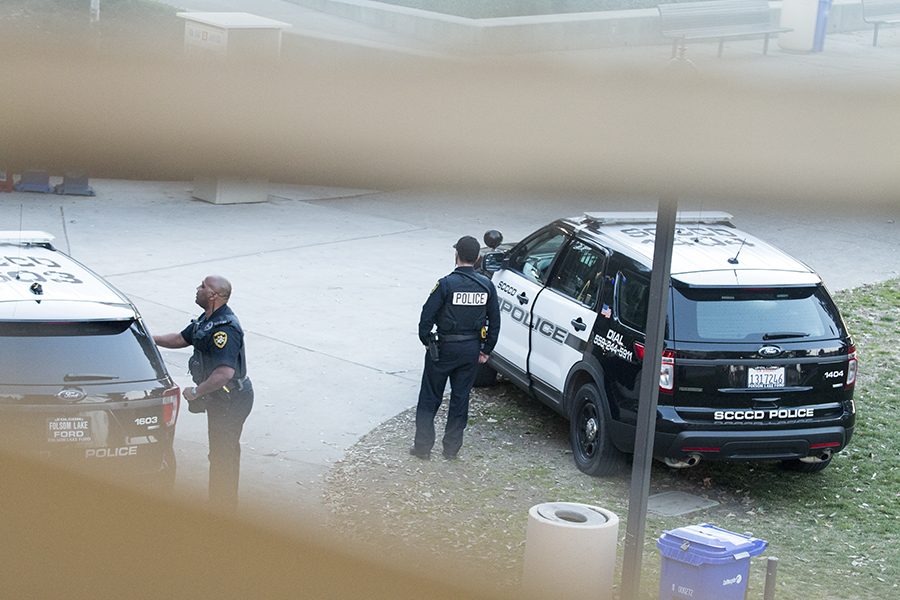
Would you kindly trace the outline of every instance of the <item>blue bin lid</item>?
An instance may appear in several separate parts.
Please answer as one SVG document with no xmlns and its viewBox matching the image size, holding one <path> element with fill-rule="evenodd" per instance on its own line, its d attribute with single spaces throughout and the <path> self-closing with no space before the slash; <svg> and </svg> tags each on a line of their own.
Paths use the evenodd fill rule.
<svg viewBox="0 0 900 600">
<path fill-rule="evenodd" d="M 724 564 L 759 555 L 766 549 L 767 541 L 728 531 L 707 523 L 698 525 L 688 526 L 664 532 L 657 541 L 657 547 L 664 557 L 695 566 L 706 564 Z"/>
</svg>

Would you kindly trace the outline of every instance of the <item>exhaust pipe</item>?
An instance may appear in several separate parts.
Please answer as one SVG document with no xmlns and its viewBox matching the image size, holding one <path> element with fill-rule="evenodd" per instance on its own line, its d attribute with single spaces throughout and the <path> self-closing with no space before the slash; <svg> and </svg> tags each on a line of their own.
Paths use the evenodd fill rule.
<svg viewBox="0 0 900 600">
<path fill-rule="evenodd" d="M 826 462 L 831 459 L 832 455 L 832 451 L 829 449 L 825 449 L 816 455 L 800 458 L 800 461 L 806 463 L 819 463 Z"/>
<path fill-rule="evenodd" d="M 701 461 L 702 457 L 698 454 L 691 454 L 684 459 L 676 459 L 668 457 L 663 458 L 666 465 L 672 468 L 688 468 L 696 466 Z"/>
</svg>

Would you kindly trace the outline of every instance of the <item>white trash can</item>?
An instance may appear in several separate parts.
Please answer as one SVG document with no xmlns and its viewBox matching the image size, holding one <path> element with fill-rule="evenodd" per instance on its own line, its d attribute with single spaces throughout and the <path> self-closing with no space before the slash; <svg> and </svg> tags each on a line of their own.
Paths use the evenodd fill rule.
<svg viewBox="0 0 900 600">
<path fill-rule="evenodd" d="M 528 599 L 579 600 L 607 600 L 612 598 L 614 571 L 616 562 L 619 518 L 613 512 L 594 506 L 577 503 L 556 502 L 535 505 L 529 511 L 522 582 L 523 595 Z"/>
</svg>

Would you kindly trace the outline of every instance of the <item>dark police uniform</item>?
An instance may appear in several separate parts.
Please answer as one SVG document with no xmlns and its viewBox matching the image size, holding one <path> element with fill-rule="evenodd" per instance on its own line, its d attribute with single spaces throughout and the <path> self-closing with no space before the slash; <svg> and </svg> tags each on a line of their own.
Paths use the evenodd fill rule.
<svg viewBox="0 0 900 600">
<path fill-rule="evenodd" d="M 205 381 L 218 366 L 232 367 L 235 372 L 233 379 L 220 389 L 198 398 L 200 411 L 204 404 L 208 419 L 209 454 L 209 493 L 210 503 L 222 508 L 233 509 L 237 507 L 241 448 L 239 441 L 244 423 L 253 406 L 253 392 L 251 383 L 246 374 L 246 363 L 244 353 L 243 333 L 239 321 L 228 306 L 224 305 L 218 309 L 208 318 L 203 314 L 182 331 L 180 336 L 195 349 L 189 365 L 195 385 Z M 190 408 L 193 412 L 196 408 L 192 402 Z"/>
<path fill-rule="evenodd" d="M 422 309 L 418 330 L 420 340 L 427 345 L 433 326 L 437 326 L 439 345 L 439 358 L 435 361 L 427 352 L 416 413 L 416 432 L 412 454 L 425 457 L 429 454 L 435 440 L 434 418 L 439 407 L 448 378 L 452 387 L 443 444 L 444 457 L 454 458 L 461 447 L 468 416 L 469 394 L 477 372 L 479 352 L 490 354 L 498 339 L 500 319 L 496 290 L 491 280 L 477 272 L 470 266 L 461 266 L 439 281 L 432 291 Z M 483 327 L 487 327 L 486 337 L 482 338 Z"/>
</svg>

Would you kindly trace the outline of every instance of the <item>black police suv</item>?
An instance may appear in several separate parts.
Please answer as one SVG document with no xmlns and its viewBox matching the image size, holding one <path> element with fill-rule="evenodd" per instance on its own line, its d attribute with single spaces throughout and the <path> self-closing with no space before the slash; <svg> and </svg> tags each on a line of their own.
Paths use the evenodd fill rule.
<svg viewBox="0 0 900 600">
<path fill-rule="evenodd" d="M 169 374 L 135 306 L 125 296 L 93 272 L 52 246 L 53 236 L 41 231 L 0 231 L 0 450 L 62 463 L 92 472 L 131 478 L 154 485 L 172 486 L 176 469 L 173 440 L 181 393 Z"/>
<path fill-rule="evenodd" d="M 821 471 L 851 439 L 855 420 L 853 394 L 857 373 L 856 351 L 841 316 L 819 276 L 807 266 L 765 242 L 733 227 L 728 213 L 680 213 L 677 220 L 669 290 L 654 455 L 672 467 L 688 467 L 706 460 L 778 460 L 787 468 L 805 472 Z M 499 341 L 478 382 L 496 380 L 495 370 L 570 420 L 570 440 L 577 468 L 591 475 L 617 473 L 634 446 L 656 221 L 655 213 L 597 213 L 555 221 L 516 244 L 500 246 L 495 230 L 485 241 L 496 248 L 482 256 L 482 269 L 492 275 L 500 300 L 501 326 Z"/>
</svg>

